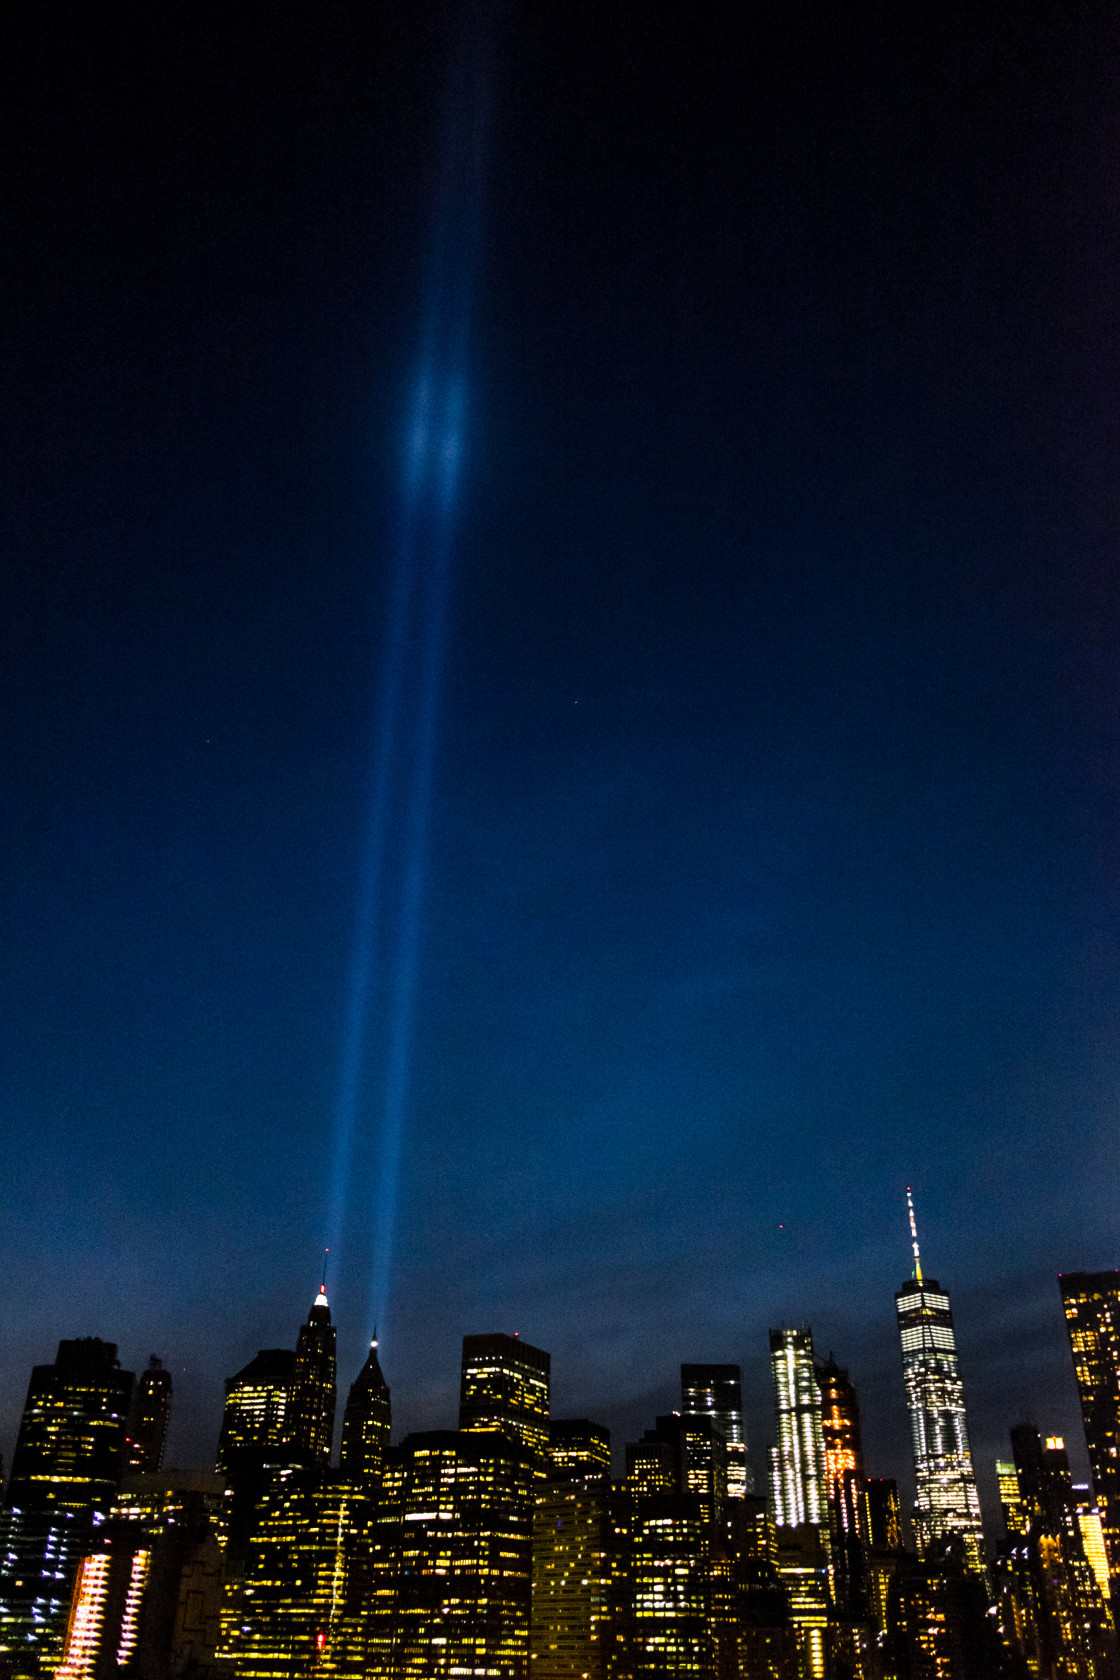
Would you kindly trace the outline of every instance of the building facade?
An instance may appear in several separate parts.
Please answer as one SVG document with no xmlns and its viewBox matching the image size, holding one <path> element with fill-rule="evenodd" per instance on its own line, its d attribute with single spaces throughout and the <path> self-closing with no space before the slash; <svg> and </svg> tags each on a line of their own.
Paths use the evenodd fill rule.
<svg viewBox="0 0 1120 1680">
<path fill-rule="evenodd" d="M 867 1611 L 867 1585 L 865 1575 L 865 1478 L 858 1397 L 847 1370 L 838 1365 L 831 1353 L 827 1361 L 815 1368 L 821 1400 L 821 1421 L 824 1450 L 824 1467 L 834 1602 L 845 1614 L 860 1617 Z"/>
</svg>

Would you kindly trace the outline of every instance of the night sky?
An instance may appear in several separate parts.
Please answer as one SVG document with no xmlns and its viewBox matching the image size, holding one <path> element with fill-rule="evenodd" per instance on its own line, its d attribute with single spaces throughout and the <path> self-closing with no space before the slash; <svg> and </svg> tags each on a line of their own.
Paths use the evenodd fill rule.
<svg viewBox="0 0 1120 1680">
<path fill-rule="evenodd" d="M 981 1488 L 1025 1410 L 1083 1454 L 1056 1273 L 1120 1264 L 1115 1215 L 1120 1048 L 1117 393 L 1120 389 L 1120 22 L 1108 4 L 627 4 L 509 0 L 497 7 L 484 227 L 475 296 L 467 434 L 425 879 L 411 1076 L 392 1279 L 371 1280 L 385 973 L 375 976 L 350 1215 L 329 1281 L 346 1392 L 378 1302 L 397 1433 L 454 1422 L 460 1336 L 505 1328 L 552 1351 L 554 1413 L 594 1416 L 631 1440 L 672 1404 L 680 1360 L 740 1360 L 757 1472 L 770 1434 L 767 1327 L 805 1321 L 860 1386 L 869 1472 L 910 1476 L 892 1293 L 909 1272 L 904 1189 L 913 1183 L 927 1269 L 951 1289 Z M 9 1461 L 29 1369 L 64 1336 L 101 1334 L 133 1369 L 161 1353 L 177 1385 L 169 1459 L 211 1463 L 225 1379 L 261 1346 L 292 1345 L 320 1275 L 406 420 L 418 352 L 454 7 L 326 2 L 315 5 L 16 6 L 4 24 L 0 421 L 3 444 L 3 1180 L 0 1447 Z"/>
</svg>

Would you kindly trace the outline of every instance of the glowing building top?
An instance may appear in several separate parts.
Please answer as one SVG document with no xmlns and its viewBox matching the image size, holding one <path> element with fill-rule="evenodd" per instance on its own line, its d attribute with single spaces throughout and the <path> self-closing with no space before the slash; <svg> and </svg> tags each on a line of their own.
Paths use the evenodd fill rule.
<svg viewBox="0 0 1120 1680">
<path fill-rule="evenodd" d="M 963 1388 L 958 1366 L 953 1319 L 948 1294 L 922 1271 L 912 1194 L 906 1189 L 914 1266 L 913 1275 L 895 1295 L 916 1478 L 914 1521 L 918 1551 L 922 1555 L 934 1540 L 951 1533 L 961 1534 L 970 1569 L 983 1573 L 981 1516 L 968 1435 Z"/>
</svg>

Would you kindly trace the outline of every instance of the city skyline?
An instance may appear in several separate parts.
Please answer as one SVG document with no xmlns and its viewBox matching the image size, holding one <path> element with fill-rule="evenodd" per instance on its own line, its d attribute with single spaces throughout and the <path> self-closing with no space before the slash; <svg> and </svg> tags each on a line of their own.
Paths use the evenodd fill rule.
<svg viewBox="0 0 1120 1680">
<path fill-rule="evenodd" d="M 814 1346 L 812 1324 L 789 1324 L 780 1331 L 769 1330 L 769 1355 L 762 1355 L 762 1370 L 757 1369 L 759 1356 L 755 1352 L 755 1393 L 751 1396 L 751 1388 L 736 1375 L 734 1384 L 754 1399 L 753 1415 L 764 1420 L 760 1429 L 756 1421 L 755 1433 L 748 1432 L 748 1460 L 755 1487 L 759 1492 L 768 1493 L 776 1461 L 775 1450 L 785 1438 L 774 1419 L 774 1383 L 779 1382 L 778 1367 L 782 1366 L 783 1376 L 781 1380 L 791 1385 L 789 1401 L 780 1404 L 798 1405 L 794 1393 L 797 1383 L 793 1375 L 784 1372 L 785 1354 L 779 1355 L 777 1349 L 804 1345 L 804 1376 L 811 1386 L 811 1403 L 815 1409 L 817 1434 L 820 1435 L 821 1403 L 813 1376 L 814 1369 L 824 1370 L 829 1368 L 819 1345 Z M 467 1345 L 478 1346 L 484 1357 L 491 1344 L 507 1342 L 514 1347 L 519 1339 L 525 1343 L 529 1358 L 537 1356 L 530 1336 L 517 1331 L 511 1337 L 509 1333 L 461 1333 L 464 1365 L 457 1402 L 450 1381 L 444 1384 L 445 1396 L 429 1395 L 422 1410 L 416 1407 L 415 1397 L 409 1397 L 403 1386 L 398 1388 L 393 1434 L 394 1441 L 418 1431 L 455 1427 L 455 1414 L 458 1409 L 460 1428 L 474 1426 L 462 1424 L 462 1385 L 465 1381 Z M 252 1391 L 249 1402 L 251 1415 L 265 1416 L 268 1409 L 269 1384 L 275 1380 L 294 1396 L 297 1389 L 291 1388 L 300 1353 L 277 1348 L 260 1350 L 249 1359 L 244 1369 L 223 1379 L 227 1398 L 236 1385 L 248 1383 Z M 1020 1405 L 1013 1419 L 1008 1412 L 1005 1395 L 1003 1428 L 997 1435 L 998 1450 L 989 1458 L 977 1456 L 974 1448 L 972 1474 L 983 1492 L 982 1511 L 985 1532 L 989 1533 L 1003 1523 L 997 1465 L 1006 1455 L 1006 1433 L 1013 1423 L 1034 1419 L 1036 1414 L 1029 1400 Z M 322 1449 L 329 1452 L 331 1462 L 338 1464 L 342 1433 L 345 1396 L 352 1386 L 356 1392 L 372 1368 L 375 1382 L 384 1382 L 379 1361 L 381 1354 L 380 1340 L 375 1338 L 361 1367 L 349 1375 L 340 1367 L 336 1385 L 332 1386 L 329 1416 L 329 1433 L 314 1437 L 330 1444 Z M 903 1489 L 917 1489 L 918 1481 L 914 1459 L 914 1423 L 910 1421 L 907 1432 L 907 1444 L 912 1451 L 900 1459 L 888 1449 L 883 1453 L 873 1435 L 870 1454 L 864 1452 L 864 1459 L 870 1462 L 868 1474 L 878 1477 L 888 1475 Z M 906 1290 L 933 1290 L 935 1307 L 945 1300 L 944 1290 L 936 1280 L 931 1280 L 922 1272 L 914 1221 L 914 1211 L 911 1188 L 907 1187 L 906 1196 L 913 1261 L 912 1279 L 894 1297 L 901 1323 L 904 1305 L 910 1300 Z M 320 1284 L 309 1313 L 299 1328 L 297 1348 L 302 1351 L 308 1336 L 317 1324 L 326 1324 L 333 1339 L 336 1329 L 332 1317 L 324 1282 Z M 827 1497 L 825 1475 L 825 1446 L 822 1438 L 817 1444 L 820 1461 L 812 1472 L 812 1491 L 809 1497 L 815 1513 L 811 1520 L 821 1522 L 827 1518 Z M 1075 1471 L 1083 1482 L 1091 1478 L 1090 1459 L 1078 1414 L 1072 1427 L 1067 1424 L 1066 1432 Z M 688 1372 L 690 1381 L 696 1381 L 696 1375 L 709 1372 L 753 1370 L 750 1353 L 744 1359 L 731 1365 L 710 1361 L 703 1363 L 682 1359 L 676 1368 L 682 1385 Z M 632 1436 L 636 1440 L 651 1414 L 649 1408 L 661 1409 L 660 1403 L 652 1398 L 647 1401 L 647 1412 L 639 1412 L 636 1402 L 633 1411 L 621 1412 L 616 1402 L 609 1400 L 605 1406 L 581 1408 L 608 1418 L 629 1417 L 635 1420 L 631 1426 Z M 658 1396 L 668 1387 L 674 1390 L 674 1403 L 667 1410 L 687 1416 L 685 1391 L 677 1386 L 676 1376 L 669 1374 L 665 1381 L 643 1391 L 648 1396 Z M 903 1416 L 908 1417 L 912 1405 L 904 1345 L 903 1357 L 899 1364 L 896 1403 Z M 285 1420 L 282 1404 L 273 1421 L 266 1426 L 276 1434 L 276 1440 L 286 1429 L 301 1440 L 305 1431 L 321 1427 L 311 1424 L 296 1424 L 295 1415 Z M 212 1468 L 213 1456 L 203 1444 L 181 1456 L 181 1467 L 200 1470 Z M 801 1455 L 806 1449 L 801 1433 L 795 1428 L 789 1442 L 796 1456 L 783 1475 L 797 1477 L 802 1474 Z M 571 1416 L 580 1409 L 579 1398 L 568 1384 L 563 1391 L 568 1402 L 559 1409 L 553 1404 L 552 1416 Z M 147 1371 L 141 1374 L 141 1384 L 152 1381 L 153 1376 L 170 1384 L 170 1373 L 162 1371 L 162 1360 L 153 1354 Z M 623 1445 L 626 1435 L 608 1423 L 614 1443 L 614 1465 L 617 1474 L 623 1459 Z M 214 1437 L 219 1469 L 222 1468 L 225 1436 L 219 1408 Z M 956 1384 L 954 1395 L 959 1394 L 960 1380 L 954 1347 L 949 1347 L 951 1382 Z M 1077 1286 L 1084 1274 L 1064 1274 L 1057 1280 L 1062 1292 Z M 915 1510 L 914 1499 L 908 1495 L 902 1506 L 907 1524 L 912 1526 Z M 1055 1416 L 1047 1414 L 1043 1419 L 1048 1435 L 1060 1435 Z M 1120 1267 L 1115 1274 L 1094 1274 L 1091 1281 L 1104 1286 L 1114 1275 L 1120 1278 Z M 864 1387 L 857 1374 L 854 1385 L 861 1411 Z M 549 1355 L 544 1355 L 546 1406 L 542 1416 L 547 1417 L 548 1367 Z M 1071 1385 L 1077 1398 L 1075 1367 L 1071 1367 Z M 334 1363 L 332 1338 L 329 1358 L 332 1384 Z M 162 1431 L 167 1432 L 166 1408 L 162 1418 Z M 290 1397 L 287 1402 L 289 1410 L 299 1403 Z M 830 1345 L 828 1361 L 833 1361 L 835 1355 Z M 326 1403 L 317 1399 L 311 1404 L 318 1407 Z M 161 1459 L 163 1455 L 163 1434 L 160 1438 Z M 804 1500 L 804 1494 L 795 1496 L 795 1502 Z M 838 1374 L 846 1381 L 848 1373 L 843 1371 Z M 1066 1296 L 1059 1292 L 1059 1306 Z M 936 1524 L 929 1531 L 930 1535 L 937 1532 Z M 253 1391 L 253 1383 L 264 1385 Z M 953 1404 L 962 1405 L 960 1399 L 953 1399 Z M 1067 1340 L 1066 1349 L 1068 1361 L 1070 1348 Z M 951 1499 L 949 1509 L 956 1510 Z M 321 1450 L 316 1446 L 312 1457 Z M 761 1386 L 765 1394 L 756 1392 Z"/>
<path fill-rule="evenodd" d="M 679 1404 L 678 1365 L 737 1363 L 755 1476 L 772 1439 L 768 1331 L 803 1324 L 856 1385 L 869 1471 L 910 1481 L 894 1296 L 906 1270 L 901 1194 L 913 1184 L 932 1271 L 950 1294 L 976 1474 L 988 1514 L 1009 1419 L 1032 1413 L 1088 1473 L 1057 1278 L 1116 1265 L 1120 579 L 1114 437 L 1120 204 L 1112 190 L 1117 43 L 1111 11 L 1094 4 L 858 5 L 631 7 L 558 0 L 344 0 L 255 12 L 16 8 L 3 52 L 6 257 L 0 288 L 3 605 L 0 1094 L 6 1149 L 0 1264 L 16 1284 L 0 1317 L 0 1451 L 12 1451 L 28 1371 L 86 1332 L 114 1341 L 137 1374 L 155 1351 L 174 1390 L 169 1461 L 208 1464 L 226 1381 L 306 1317 L 325 1244 L 341 1403 L 376 1334 L 399 1430 L 451 1427 L 460 1336 L 499 1328 L 551 1353 L 554 1409 L 632 1440 Z"/>
</svg>

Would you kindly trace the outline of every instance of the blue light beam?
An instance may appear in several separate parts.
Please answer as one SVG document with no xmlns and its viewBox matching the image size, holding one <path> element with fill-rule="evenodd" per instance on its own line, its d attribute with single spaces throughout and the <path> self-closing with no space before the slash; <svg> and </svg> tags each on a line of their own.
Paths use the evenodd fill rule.
<svg viewBox="0 0 1120 1680">
<path fill-rule="evenodd" d="M 372 1242 L 369 1322 L 385 1326 L 396 1231 L 403 1132 L 409 1098 L 439 716 L 465 435 L 468 337 L 476 277 L 490 92 L 491 0 L 466 5 L 446 108 L 422 322 L 420 363 L 406 433 L 392 588 L 377 705 L 378 720 L 335 1114 L 335 1151 L 328 1206 L 328 1241 L 340 1243 L 347 1216 L 373 1000 L 383 993 L 387 1002 L 384 1065 L 379 1071 L 380 1158 Z M 396 880 L 390 863 L 400 854 Z"/>
</svg>

